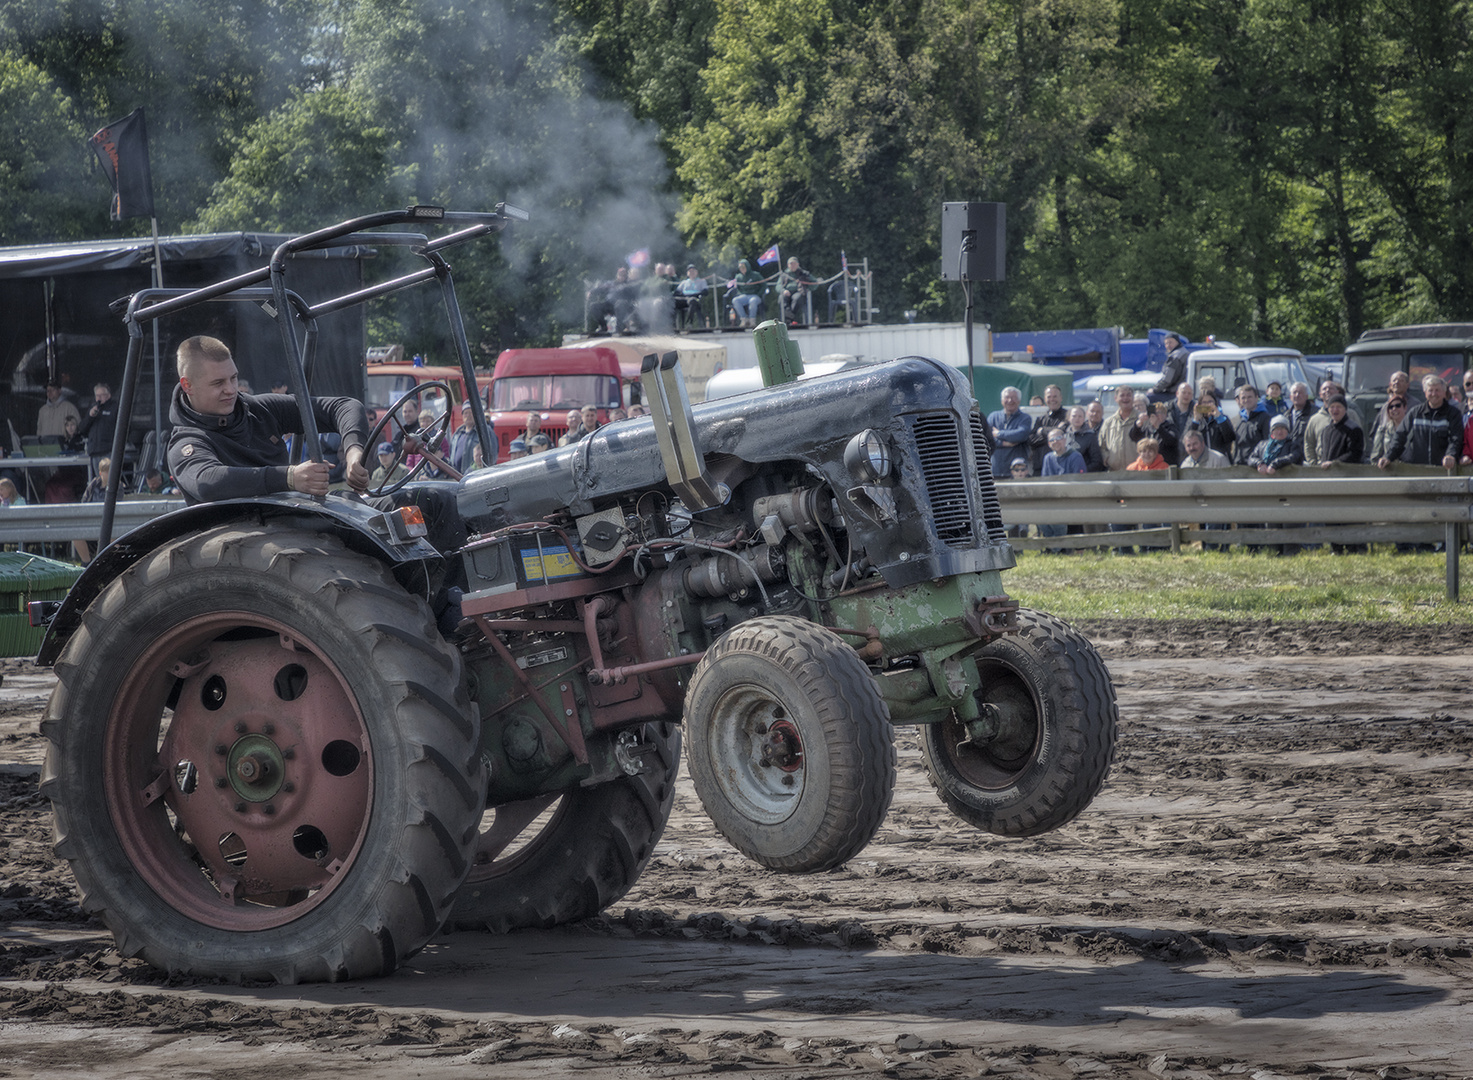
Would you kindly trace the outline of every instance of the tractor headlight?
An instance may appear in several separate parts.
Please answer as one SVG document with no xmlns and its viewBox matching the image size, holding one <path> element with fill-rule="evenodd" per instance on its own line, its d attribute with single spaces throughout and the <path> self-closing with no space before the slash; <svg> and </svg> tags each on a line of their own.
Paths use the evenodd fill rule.
<svg viewBox="0 0 1473 1080">
<path fill-rule="evenodd" d="M 862 484 L 873 484 L 885 479 L 891 474 L 892 462 L 889 447 L 882 435 L 873 429 L 865 429 L 853 437 L 846 446 L 844 453 L 844 463 L 849 472 Z"/>
</svg>

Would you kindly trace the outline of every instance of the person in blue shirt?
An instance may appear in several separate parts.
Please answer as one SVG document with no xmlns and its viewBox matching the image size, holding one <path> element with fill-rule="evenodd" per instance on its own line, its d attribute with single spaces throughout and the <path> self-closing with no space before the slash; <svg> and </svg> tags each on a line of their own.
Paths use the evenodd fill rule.
<svg viewBox="0 0 1473 1080">
<path fill-rule="evenodd" d="M 991 431 L 993 444 L 992 465 L 993 476 L 998 479 L 1010 477 L 1010 464 L 1015 460 L 1028 460 L 1029 453 L 1028 440 L 1032 427 L 1032 418 L 1021 410 L 1021 393 L 1019 389 L 1010 386 L 1004 388 L 1000 395 L 1002 408 L 988 415 L 988 424 Z"/>
</svg>

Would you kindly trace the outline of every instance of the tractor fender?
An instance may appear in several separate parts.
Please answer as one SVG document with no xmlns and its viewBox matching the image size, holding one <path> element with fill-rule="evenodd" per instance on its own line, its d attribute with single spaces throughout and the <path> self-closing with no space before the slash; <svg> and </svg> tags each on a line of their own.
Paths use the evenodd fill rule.
<svg viewBox="0 0 1473 1080">
<path fill-rule="evenodd" d="M 442 557 L 424 538 L 396 543 L 384 523 L 385 513 L 350 495 L 333 492 L 323 500 L 292 493 L 197 504 L 165 514 L 121 536 L 96 555 L 73 586 L 50 622 L 35 662 L 50 665 L 81 624 L 83 612 L 110 582 L 152 551 L 179 538 L 236 521 L 265 528 L 270 523 L 318 530 L 340 538 L 350 549 L 393 565 Z"/>
</svg>

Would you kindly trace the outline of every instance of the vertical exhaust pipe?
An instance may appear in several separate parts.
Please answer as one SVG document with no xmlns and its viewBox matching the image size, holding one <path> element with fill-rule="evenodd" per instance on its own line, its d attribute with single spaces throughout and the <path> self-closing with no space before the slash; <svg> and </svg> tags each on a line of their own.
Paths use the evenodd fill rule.
<svg viewBox="0 0 1473 1080">
<path fill-rule="evenodd" d="M 725 485 L 712 483 L 705 469 L 703 456 L 694 434 L 693 414 L 676 352 L 671 351 L 659 357 L 653 354 L 644 356 L 641 367 L 641 381 L 645 402 L 653 421 L 663 465 L 671 487 L 689 510 L 701 510 L 723 505 L 731 495 Z"/>
</svg>

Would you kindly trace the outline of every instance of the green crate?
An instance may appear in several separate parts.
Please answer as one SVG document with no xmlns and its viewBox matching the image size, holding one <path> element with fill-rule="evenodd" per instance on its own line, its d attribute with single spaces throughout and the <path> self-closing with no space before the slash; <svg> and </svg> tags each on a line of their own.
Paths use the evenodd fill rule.
<svg viewBox="0 0 1473 1080">
<path fill-rule="evenodd" d="M 19 552 L 0 552 L 0 657 L 33 657 L 39 650 L 44 634 L 43 628 L 30 627 L 26 608 L 27 603 L 37 600 L 62 600 L 82 572 L 81 567 L 40 556 Z"/>
</svg>

